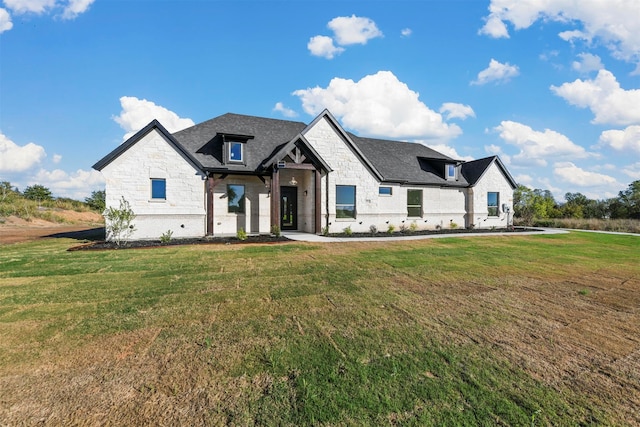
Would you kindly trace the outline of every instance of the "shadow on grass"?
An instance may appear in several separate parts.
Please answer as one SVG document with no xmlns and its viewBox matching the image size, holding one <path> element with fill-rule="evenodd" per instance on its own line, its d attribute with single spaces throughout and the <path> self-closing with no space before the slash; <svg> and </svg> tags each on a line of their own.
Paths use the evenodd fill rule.
<svg viewBox="0 0 640 427">
<path fill-rule="evenodd" d="M 43 237 L 54 238 L 69 238 L 79 240 L 83 240 L 95 242 L 105 240 L 105 227 L 100 227 L 84 230 L 63 232 L 51 234 Z"/>
</svg>

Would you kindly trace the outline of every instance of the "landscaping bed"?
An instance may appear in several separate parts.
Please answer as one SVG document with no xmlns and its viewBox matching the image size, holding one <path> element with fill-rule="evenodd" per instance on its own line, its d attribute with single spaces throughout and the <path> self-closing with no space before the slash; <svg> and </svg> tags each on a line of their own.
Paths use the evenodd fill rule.
<svg viewBox="0 0 640 427">
<path fill-rule="evenodd" d="M 286 242 L 291 240 L 283 236 L 263 235 L 251 235 L 242 240 L 234 236 L 223 237 L 181 238 L 172 239 L 166 243 L 159 240 L 134 240 L 118 245 L 114 242 L 104 241 L 93 242 L 70 248 L 69 251 L 86 250 L 101 250 L 120 249 L 149 248 L 166 246 L 189 245 L 216 244 L 268 244 Z"/>
<path fill-rule="evenodd" d="M 524 227 L 496 227 L 492 228 L 477 228 L 467 229 L 463 228 L 427 230 L 418 230 L 412 231 L 410 230 L 389 232 L 381 231 L 374 232 L 332 233 L 328 234 L 329 237 L 338 237 L 342 238 L 355 237 L 373 237 L 377 238 L 384 237 L 397 237 L 421 235 L 432 235 L 455 234 L 471 234 L 506 233 L 528 232 L 543 231 L 539 229 Z"/>
</svg>

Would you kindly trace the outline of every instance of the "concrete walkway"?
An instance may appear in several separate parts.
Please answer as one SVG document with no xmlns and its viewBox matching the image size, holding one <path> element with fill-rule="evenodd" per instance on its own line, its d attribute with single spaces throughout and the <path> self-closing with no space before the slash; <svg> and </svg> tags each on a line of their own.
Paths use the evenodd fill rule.
<svg viewBox="0 0 640 427">
<path fill-rule="evenodd" d="M 290 240 L 321 243 L 344 242 L 378 242 L 415 240 L 441 238 L 463 237 L 510 236 L 536 235 L 547 234 L 565 234 L 570 231 L 559 229 L 537 229 L 543 231 L 519 232 L 513 232 L 461 233 L 451 233 L 419 235 L 381 237 L 329 237 L 308 233 L 287 231 L 281 233 Z"/>
</svg>

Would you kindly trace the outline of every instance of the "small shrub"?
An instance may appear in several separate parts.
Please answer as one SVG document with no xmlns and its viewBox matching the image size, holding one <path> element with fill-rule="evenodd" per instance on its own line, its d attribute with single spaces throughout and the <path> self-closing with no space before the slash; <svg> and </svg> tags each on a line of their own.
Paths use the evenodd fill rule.
<svg viewBox="0 0 640 427">
<path fill-rule="evenodd" d="M 329 234 L 329 226 L 327 225 L 322 228 L 322 235 L 324 236 L 328 236 Z"/>
<path fill-rule="evenodd" d="M 379 231 L 378 230 L 376 226 L 376 225 L 371 224 L 373 225 L 370 225 L 369 229 L 370 233 L 375 234 Z"/>
<path fill-rule="evenodd" d="M 585 296 L 589 295 L 589 290 L 587 289 L 582 289 L 578 291 L 579 294 Z"/>
<path fill-rule="evenodd" d="M 401 223 L 399 227 L 399 231 L 402 233 L 405 233 L 408 229 L 408 227 L 403 223 Z"/>
<path fill-rule="evenodd" d="M 387 233 L 392 234 L 395 230 L 395 226 L 393 224 L 389 224 L 387 229 Z"/>
<path fill-rule="evenodd" d="M 458 228 L 458 224 L 454 222 L 450 222 L 450 228 L 452 229 L 456 229 Z"/>
<path fill-rule="evenodd" d="M 134 226 L 132 223 L 136 216 L 130 206 L 129 202 L 122 196 L 118 210 L 112 206 L 105 210 L 104 215 L 107 240 L 111 240 L 115 242 L 116 246 L 121 246 L 121 244 L 126 242 L 135 230 Z"/>
<path fill-rule="evenodd" d="M 351 226 L 347 226 L 347 227 L 343 229 L 343 231 L 347 236 L 351 236 L 353 233 L 352 228 L 351 230 Z"/>
<path fill-rule="evenodd" d="M 436 231 L 440 231 L 442 228 L 443 227 L 439 224 L 438 223 L 435 227 Z"/>
<path fill-rule="evenodd" d="M 279 226 L 277 225 L 272 225 L 270 230 L 272 235 L 276 237 L 280 237 L 281 235 L 281 230 Z"/>
<path fill-rule="evenodd" d="M 247 239 L 247 234 L 243 228 L 241 227 L 240 227 L 237 232 L 236 236 L 239 240 L 243 241 Z"/>
<path fill-rule="evenodd" d="M 168 230 L 160 236 L 160 242 L 164 244 L 166 244 L 170 242 L 172 238 L 173 233 L 170 229 Z"/>
<path fill-rule="evenodd" d="M 418 230 L 418 226 L 416 222 L 414 220 L 409 226 L 409 230 L 412 232 L 414 232 Z"/>
</svg>

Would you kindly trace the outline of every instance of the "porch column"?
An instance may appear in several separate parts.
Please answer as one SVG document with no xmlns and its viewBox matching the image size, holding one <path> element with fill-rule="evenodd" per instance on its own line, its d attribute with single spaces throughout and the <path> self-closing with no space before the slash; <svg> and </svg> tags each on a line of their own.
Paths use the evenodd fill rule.
<svg viewBox="0 0 640 427">
<path fill-rule="evenodd" d="M 315 170 L 314 173 L 315 182 L 314 195 L 315 207 L 314 205 L 315 217 L 315 222 L 314 231 L 316 234 L 320 234 L 322 230 L 321 213 L 321 170 Z"/>
<path fill-rule="evenodd" d="M 280 227 L 280 194 L 279 171 L 275 166 L 272 173 L 271 186 L 271 227 L 275 226 Z"/>
<path fill-rule="evenodd" d="M 215 182 L 213 174 L 209 174 L 207 177 L 207 192 L 206 215 L 206 232 L 207 236 L 213 236 L 214 232 L 214 190 Z"/>
</svg>

